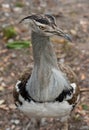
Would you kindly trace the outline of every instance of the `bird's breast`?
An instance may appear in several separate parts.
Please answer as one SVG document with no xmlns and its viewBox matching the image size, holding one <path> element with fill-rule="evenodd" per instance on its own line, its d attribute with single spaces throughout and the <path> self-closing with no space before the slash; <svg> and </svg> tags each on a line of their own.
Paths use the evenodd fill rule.
<svg viewBox="0 0 89 130">
<path fill-rule="evenodd" d="M 47 72 L 45 71 L 41 72 L 43 71 L 38 71 L 38 73 L 35 69 L 35 72 L 34 70 L 30 79 L 30 81 L 29 79 L 26 85 L 26 88 L 30 96 L 36 101 L 45 102 L 50 101 L 54 101 L 59 95 L 63 90 L 65 86 L 69 85 L 63 75 L 60 71 L 54 68 L 51 68 L 53 69 L 47 71 Z"/>
</svg>

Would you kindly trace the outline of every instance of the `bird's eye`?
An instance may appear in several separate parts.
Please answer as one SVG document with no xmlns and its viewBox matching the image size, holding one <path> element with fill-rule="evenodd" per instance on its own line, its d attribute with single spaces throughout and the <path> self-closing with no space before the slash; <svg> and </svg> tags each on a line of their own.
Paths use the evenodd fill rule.
<svg viewBox="0 0 89 130">
<path fill-rule="evenodd" d="M 41 26 L 38 27 L 42 30 L 45 30 L 45 27 Z"/>
</svg>

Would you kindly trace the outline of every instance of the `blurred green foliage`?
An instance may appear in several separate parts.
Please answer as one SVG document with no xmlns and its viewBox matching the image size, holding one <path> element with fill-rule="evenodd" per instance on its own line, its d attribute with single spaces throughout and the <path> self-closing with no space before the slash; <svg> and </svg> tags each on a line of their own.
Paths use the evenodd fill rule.
<svg viewBox="0 0 89 130">
<path fill-rule="evenodd" d="M 13 49 L 18 49 L 27 48 L 31 46 L 31 42 L 29 41 L 14 41 L 12 42 L 8 42 L 6 46 L 8 47 L 6 48 Z"/>
<path fill-rule="evenodd" d="M 82 107 L 84 110 L 89 110 L 89 106 L 88 106 L 85 104 L 83 104 Z"/>
<path fill-rule="evenodd" d="M 15 37 L 13 36 L 16 36 L 17 33 L 13 26 L 9 26 L 4 28 L 3 29 L 4 38 L 5 36 L 7 40 L 8 39 Z"/>
<path fill-rule="evenodd" d="M 23 6 L 24 8 L 24 4 L 21 2 L 16 2 L 15 6 L 18 7 L 22 8 Z"/>
</svg>

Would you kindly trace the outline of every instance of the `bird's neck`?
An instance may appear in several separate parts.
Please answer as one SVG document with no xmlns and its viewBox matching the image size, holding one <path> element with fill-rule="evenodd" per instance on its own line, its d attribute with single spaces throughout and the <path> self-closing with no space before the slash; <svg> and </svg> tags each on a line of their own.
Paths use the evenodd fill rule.
<svg viewBox="0 0 89 130">
<path fill-rule="evenodd" d="M 34 66 L 42 66 L 46 67 L 46 65 L 50 65 L 50 67 L 53 66 L 51 67 L 57 68 L 57 59 L 55 53 L 53 49 L 52 43 L 50 42 L 50 38 L 46 36 L 43 36 L 35 32 L 32 32 L 31 36 L 32 38 L 32 42 L 33 52 L 34 62 Z"/>
<path fill-rule="evenodd" d="M 28 80 L 26 88 L 30 96 L 36 101 L 50 101 L 55 97 L 56 99 L 56 92 L 59 94 L 56 90 L 56 89 L 55 90 L 54 96 L 53 93 L 51 95 L 51 91 L 52 93 L 54 89 L 52 88 L 57 88 L 56 87 L 55 83 L 56 85 L 56 80 L 54 79 L 58 79 L 56 74 L 54 72 L 53 74 L 53 69 L 58 69 L 56 56 L 53 50 L 52 43 L 50 41 L 49 37 L 39 35 L 38 33 L 32 32 L 31 36 L 32 40 L 33 53 L 34 61 L 34 66 L 31 76 Z M 58 85 L 57 86 L 58 88 Z"/>
</svg>

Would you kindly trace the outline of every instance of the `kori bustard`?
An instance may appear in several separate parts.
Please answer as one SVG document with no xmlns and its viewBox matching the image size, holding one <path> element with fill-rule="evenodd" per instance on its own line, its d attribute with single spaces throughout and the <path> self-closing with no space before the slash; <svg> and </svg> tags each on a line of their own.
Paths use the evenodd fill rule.
<svg viewBox="0 0 89 130">
<path fill-rule="evenodd" d="M 72 79 L 76 77 L 75 76 L 75 75 L 72 71 L 68 66 L 62 65 L 57 63 L 57 59 L 51 42 L 50 39 L 51 36 L 55 35 L 63 37 L 68 40 L 71 41 L 71 39 L 68 34 L 65 33 L 57 26 L 55 18 L 51 15 L 46 14 L 44 15 L 40 15 L 34 14 L 36 15 L 31 15 L 24 18 L 19 22 L 24 22 L 29 25 L 29 27 L 31 30 L 31 37 L 33 52 L 34 62 L 34 66 L 31 74 L 30 69 L 30 67 L 17 82 L 15 86 L 14 91 L 13 93 L 16 106 L 30 117 L 34 117 L 38 119 L 45 117 L 48 118 L 52 117 L 55 118 L 60 118 L 60 121 L 64 121 L 64 125 L 62 129 L 64 130 L 68 130 L 68 126 L 66 122 L 67 120 L 70 116 L 71 112 L 77 103 L 79 99 L 79 89 L 77 86 L 76 81 Z M 71 77 L 70 75 L 72 75 L 72 78 Z"/>
</svg>

